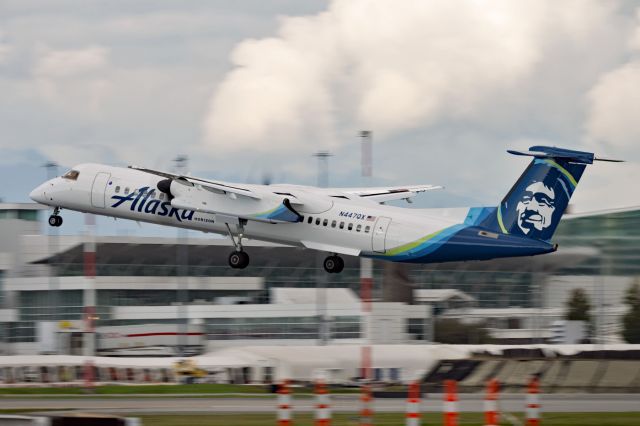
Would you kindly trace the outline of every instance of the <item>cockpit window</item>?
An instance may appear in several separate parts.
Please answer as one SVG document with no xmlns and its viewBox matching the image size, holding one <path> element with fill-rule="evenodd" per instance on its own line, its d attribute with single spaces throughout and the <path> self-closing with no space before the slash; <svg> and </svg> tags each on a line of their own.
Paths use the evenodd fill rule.
<svg viewBox="0 0 640 426">
<path fill-rule="evenodd" d="M 76 181 L 79 175 L 79 172 L 75 170 L 70 170 L 62 176 L 63 178 Z"/>
</svg>

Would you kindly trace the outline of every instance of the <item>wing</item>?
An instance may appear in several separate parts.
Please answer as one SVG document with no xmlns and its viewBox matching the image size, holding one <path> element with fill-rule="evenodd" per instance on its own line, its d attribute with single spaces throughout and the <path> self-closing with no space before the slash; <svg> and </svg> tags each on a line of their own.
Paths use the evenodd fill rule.
<svg viewBox="0 0 640 426">
<path fill-rule="evenodd" d="M 260 199 L 262 197 L 248 188 L 230 184 L 224 182 L 220 182 L 188 176 L 179 175 L 157 170 L 133 166 L 129 166 L 129 168 L 171 179 L 186 181 L 195 184 L 197 184 L 213 192 L 221 193 L 225 194 L 230 193 L 256 199 Z"/>
<path fill-rule="evenodd" d="M 381 203 L 394 200 L 410 199 L 420 193 L 443 188 L 442 186 L 430 185 L 415 185 L 411 186 L 364 188 L 333 188 L 322 191 L 332 197 L 341 198 L 349 198 L 358 197 L 361 199 L 366 199 L 377 203 Z"/>
<path fill-rule="evenodd" d="M 273 223 L 292 223 L 299 222 L 302 216 L 292 207 L 292 203 L 287 195 L 293 198 L 292 194 L 281 194 L 269 191 L 260 191 L 260 187 L 249 185 L 245 186 L 175 174 L 141 167 L 129 166 L 129 168 L 165 178 L 159 182 L 157 186 L 158 190 L 169 195 L 171 204 L 173 207 L 213 214 L 220 220 L 229 223 L 234 223 L 241 219 Z"/>
</svg>

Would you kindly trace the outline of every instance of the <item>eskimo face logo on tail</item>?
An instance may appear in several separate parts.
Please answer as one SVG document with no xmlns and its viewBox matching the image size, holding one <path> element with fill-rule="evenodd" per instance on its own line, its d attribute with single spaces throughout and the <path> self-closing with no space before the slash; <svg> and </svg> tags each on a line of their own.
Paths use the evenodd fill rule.
<svg viewBox="0 0 640 426">
<path fill-rule="evenodd" d="M 131 201 L 130 210 L 148 214 L 152 214 L 160 216 L 173 217 L 179 222 L 186 220 L 191 221 L 195 212 L 192 210 L 185 210 L 172 207 L 170 202 L 160 200 L 154 197 L 155 190 L 149 190 L 149 187 L 144 187 L 134 191 L 127 195 L 114 195 L 110 198 L 117 201 L 110 207 L 116 208 Z"/>
<path fill-rule="evenodd" d="M 516 207 L 517 213 L 517 220 L 518 226 L 525 235 L 540 232 L 547 228 L 552 224 L 552 220 L 555 209 L 555 190 L 539 181 L 531 184 L 525 189 L 525 193 L 523 197 L 518 203 Z"/>
</svg>

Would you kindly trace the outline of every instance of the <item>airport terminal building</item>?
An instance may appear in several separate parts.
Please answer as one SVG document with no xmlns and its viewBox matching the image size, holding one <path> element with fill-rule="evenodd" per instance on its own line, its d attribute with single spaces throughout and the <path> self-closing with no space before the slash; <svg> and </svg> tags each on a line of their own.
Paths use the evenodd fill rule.
<svg viewBox="0 0 640 426">
<path fill-rule="evenodd" d="M 557 253 L 538 257 L 422 265 L 403 265 L 375 262 L 372 313 L 363 314 L 359 295 L 360 283 L 359 259 L 345 257 L 345 270 L 340 274 L 325 274 L 314 251 L 253 241 L 245 244 L 253 263 L 245 270 L 231 269 L 226 265 L 231 243 L 224 239 L 202 237 L 179 242 L 174 238 L 122 236 L 100 236 L 91 238 L 96 250 L 96 278 L 85 278 L 83 249 L 89 237 L 42 234 L 42 206 L 30 204 L 0 204 L 0 339 L 4 354 L 73 353 L 79 349 L 72 338 L 52 341 L 46 334 L 65 335 L 82 332 L 82 319 L 88 288 L 95 290 L 97 334 L 112 327 L 149 327 L 149 333 L 133 333 L 132 345 L 122 344 L 124 351 L 141 343 L 135 336 L 157 334 L 165 337 L 154 344 L 182 346 L 178 324 L 202 337 L 202 351 L 246 345 L 405 344 L 429 343 L 434 340 L 435 317 L 483 323 L 499 343 L 542 343 L 551 340 L 553 322 L 563 319 L 566 299 L 573 288 L 585 288 L 593 305 L 592 316 L 597 318 L 593 335 L 602 342 L 620 342 L 620 317 L 627 311 L 621 300 L 627 288 L 640 278 L 640 210 L 628 210 L 563 221 L 555 239 L 561 246 Z"/>
</svg>

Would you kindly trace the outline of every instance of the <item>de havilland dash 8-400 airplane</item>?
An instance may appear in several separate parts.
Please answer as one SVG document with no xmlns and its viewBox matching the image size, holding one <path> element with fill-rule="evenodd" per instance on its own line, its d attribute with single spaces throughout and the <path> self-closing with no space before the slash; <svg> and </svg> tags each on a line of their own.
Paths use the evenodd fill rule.
<svg viewBox="0 0 640 426">
<path fill-rule="evenodd" d="M 238 184 L 199 178 L 132 166 L 125 168 L 90 163 L 78 165 L 60 177 L 45 182 L 29 193 L 32 200 L 55 208 L 49 219 L 50 226 L 61 226 L 63 209 L 228 235 L 236 249 L 228 256 L 231 268 L 246 268 L 250 258 L 243 248 L 242 239 L 248 238 L 303 247 L 328 252 L 323 268 L 330 273 L 340 273 L 345 264 L 340 255 L 361 256 L 398 262 L 424 263 L 475 260 L 544 254 L 557 250 L 551 238 L 586 167 L 596 160 L 617 161 L 596 158 L 593 153 L 535 145 L 527 151 L 507 151 L 513 154 L 533 157 L 528 167 L 497 207 L 479 207 L 447 209 L 409 209 L 383 204 L 393 200 L 407 200 L 419 193 L 442 187 L 431 185 L 373 188 L 323 188 L 284 184 L 260 185 Z"/>
</svg>

